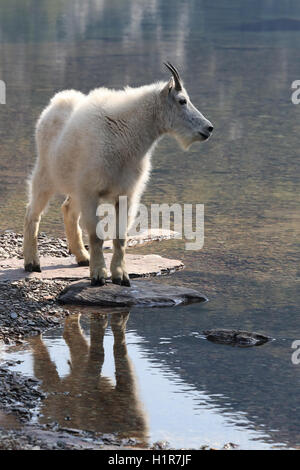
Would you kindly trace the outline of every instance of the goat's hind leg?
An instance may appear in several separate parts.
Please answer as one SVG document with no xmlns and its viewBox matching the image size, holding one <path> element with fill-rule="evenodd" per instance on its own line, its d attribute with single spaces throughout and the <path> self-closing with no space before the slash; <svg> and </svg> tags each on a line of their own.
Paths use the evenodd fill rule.
<svg viewBox="0 0 300 470">
<path fill-rule="evenodd" d="M 53 193 L 51 189 L 47 189 L 43 181 L 36 176 L 33 176 L 30 193 L 30 201 L 27 207 L 24 223 L 24 237 L 23 246 L 25 271 L 32 272 L 34 271 L 41 272 L 38 252 L 37 239 L 41 215 Z"/>
<path fill-rule="evenodd" d="M 79 266 L 89 266 L 89 252 L 85 249 L 82 238 L 82 231 L 79 224 L 80 212 L 78 205 L 72 197 L 68 196 L 64 202 L 62 206 L 63 217 L 64 217 L 65 230 L 68 242 L 69 249 L 71 253 L 75 255 L 77 262 Z"/>
</svg>

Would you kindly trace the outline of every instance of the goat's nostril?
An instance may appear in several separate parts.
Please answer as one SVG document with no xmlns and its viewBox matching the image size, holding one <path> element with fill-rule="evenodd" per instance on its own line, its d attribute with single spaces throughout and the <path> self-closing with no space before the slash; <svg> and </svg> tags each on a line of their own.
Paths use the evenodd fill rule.
<svg viewBox="0 0 300 470">
<path fill-rule="evenodd" d="M 209 126 L 208 129 L 209 132 L 211 133 L 213 131 L 214 127 L 213 126 Z"/>
</svg>

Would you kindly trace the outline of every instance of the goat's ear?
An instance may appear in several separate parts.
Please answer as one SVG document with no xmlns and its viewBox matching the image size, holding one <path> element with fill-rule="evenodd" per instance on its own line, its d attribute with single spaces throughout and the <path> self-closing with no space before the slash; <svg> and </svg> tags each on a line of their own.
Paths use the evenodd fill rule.
<svg viewBox="0 0 300 470">
<path fill-rule="evenodd" d="M 162 90 L 161 93 L 162 96 L 168 96 L 170 92 L 171 92 L 174 87 L 174 81 L 172 76 L 169 81 Z"/>
</svg>

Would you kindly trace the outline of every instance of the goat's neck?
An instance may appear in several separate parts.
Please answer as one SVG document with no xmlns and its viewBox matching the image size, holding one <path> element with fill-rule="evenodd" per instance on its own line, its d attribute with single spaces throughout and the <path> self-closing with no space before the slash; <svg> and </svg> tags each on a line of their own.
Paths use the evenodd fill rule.
<svg viewBox="0 0 300 470">
<path fill-rule="evenodd" d="M 125 136 L 123 137 L 130 139 L 130 146 L 132 149 L 132 156 L 138 159 L 143 157 L 152 147 L 164 132 L 161 128 L 157 113 L 157 101 L 156 96 L 148 95 L 138 98 L 137 102 L 132 104 L 129 109 L 123 111 L 117 116 L 113 117 L 111 126 L 118 127 L 120 132 Z"/>
</svg>

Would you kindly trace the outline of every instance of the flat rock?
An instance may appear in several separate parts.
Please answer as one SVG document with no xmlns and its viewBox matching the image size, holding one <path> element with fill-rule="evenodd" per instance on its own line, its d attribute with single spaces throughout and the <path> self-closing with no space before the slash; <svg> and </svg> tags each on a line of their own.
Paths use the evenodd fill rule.
<svg viewBox="0 0 300 470">
<path fill-rule="evenodd" d="M 42 272 L 38 273 L 34 272 L 30 273 L 24 271 L 23 263 L 23 259 L 14 258 L 4 259 L 0 260 L 0 281 L 12 281 L 27 278 L 50 279 L 80 279 L 89 277 L 89 267 L 79 267 L 76 262 L 75 258 L 72 256 L 60 258 L 48 256 L 40 258 Z M 164 258 L 159 255 L 153 254 L 147 255 L 129 254 L 126 254 L 127 269 L 131 278 L 138 277 L 153 276 L 172 273 L 184 267 L 183 263 L 178 260 Z M 107 267 L 109 267 L 112 256 L 111 252 L 104 254 Z"/>
<path fill-rule="evenodd" d="M 132 247 L 137 245 L 141 245 L 155 241 L 160 241 L 173 239 L 180 235 L 179 233 L 174 231 L 160 228 L 158 229 L 149 229 L 138 234 L 133 235 L 129 233 L 127 240 L 127 246 Z M 111 240 L 109 240 L 104 242 L 104 249 L 112 249 L 113 244 Z"/>
<path fill-rule="evenodd" d="M 192 289 L 183 287 L 166 285 L 156 282 L 152 282 L 145 280 L 138 280 L 131 282 L 131 287 L 121 286 L 109 283 L 101 287 L 92 287 L 89 281 L 83 281 L 75 282 L 66 287 L 59 297 L 59 302 L 66 304 L 102 306 L 113 307 L 129 307 L 133 306 L 140 307 L 167 307 L 196 302 L 204 302 L 208 300 L 204 295 Z"/>
<path fill-rule="evenodd" d="M 211 330 L 206 330 L 202 332 L 206 337 L 210 341 L 222 344 L 226 344 L 243 347 L 256 346 L 263 344 L 273 339 L 260 333 L 238 330 L 220 329 L 215 329 Z"/>
</svg>

